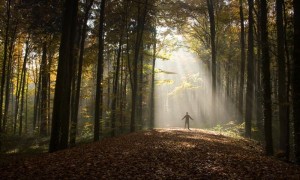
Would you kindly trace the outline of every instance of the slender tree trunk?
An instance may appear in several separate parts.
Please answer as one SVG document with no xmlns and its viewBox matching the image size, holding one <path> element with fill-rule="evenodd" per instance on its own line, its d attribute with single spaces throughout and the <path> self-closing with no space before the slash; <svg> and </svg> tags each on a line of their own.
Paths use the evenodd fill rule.
<svg viewBox="0 0 300 180">
<path fill-rule="evenodd" d="M 37 81 L 35 89 L 35 97 L 34 110 L 33 125 L 34 125 L 33 129 L 34 131 L 38 129 L 40 127 L 39 122 L 40 101 L 41 99 L 40 100 L 41 92 L 41 80 L 42 82 L 41 77 L 42 79 L 41 72 L 41 66 L 39 69 L 39 73 L 36 73 L 37 79 Z M 36 67 L 37 69 L 37 64 Z"/>
<path fill-rule="evenodd" d="M 52 128 L 49 148 L 49 152 L 54 152 L 58 150 L 64 149 L 68 147 L 69 130 L 70 110 L 71 88 L 71 84 L 72 80 L 71 73 L 73 66 L 72 62 L 74 57 L 74 39 L 75 35 L 77 18 L 78 4 L 78 0 L 66 0 L 64 4 L 64 8 L 62 29 L 61 44 L 60 44 L 58 65 L 54 99 L 53 107 L 52 124 Z"/>
<path fill-rule="evenodd" d="M 286 62 L 287 62 L 286 66 L 287 76 L 286 93 L 286 99 L 287 109 L 286 118 L 288 121 L 287 132 L 288 136 L 286 136 L 287 146 L 288 151 L 286 154 L 286 159 L 289 160 L 290 154 L 290 107 L 291 107 L 290 103 L 290 99 L 291 95 L 290 96 L 291 88 L 291 69 L 290 65 L 291 65 L 290 61 L 290 57 L 289 54 L 290 54 L 289 50 L 287 34 L 287 24 L 286 8 L 284 3 L 283 2 L 284 18 L 285 19 L 284 22 L 285 22 L 284 27 L 284 38 L 285 48 Z"/>
<path fill-rule="evenodd" d="M 144 12 L 142 16 L 142 18 L 140 14 L 140 4 L 137 6 L 139 6 L 138 14 L 137 37 L 136 35 L 135 49 L 134 59 L 133 66 L 133 76 L 132 81 L 133 79 L 132 90 L 132 98 L 131 117 L 130 128 L 130 132 L 134 132 L 136 128 L 136 110 L 138 85 L 138 62 L 140 55 L 140 50 L 143 36 L 145 23 L 147 12 L 148 5 L 148 0 L 145 0 Z"/>
<path fill-rule="evenodd" d="M 43 42 L 42 53 L 42 59 L 40 69 L 41 67 L 41 75 L 40 73 L 41 79 L 41 111 L 40 135 L 43 136 L 47 136 L 47 132 L 48 116 L 48 106 L 47 108 L 48 102 L 48 72 L 47 53 L 47 43 L 45 42 Z"/>
<path fill-rule="evenodd" d="M 105 7 L 105 0 L 101 0 L 100 9 L 100 14 L 99 33 L 99 49 L 98 56 L 97 75 L 96 93 L 95 110 L 94 129 L 94 141 L 98 141 L 100 137 L 100 123 L 103 119 L 103 88 L 102 84 L 103 80 L 103 75 L 104 55 L 104 35 Z"/>
<path fill-rule="evenodd" d="M 27 82 L 26 83 L 27 66 L 26 67 L 27 63 L 29 47 L 29 42 L 27 39 L 26 43 L 24 59 L 23 64 L 21 78 L 20 88 L 21 90 L 21 102 L 20 106 L 21 104 L 20 114 L 19 125 L 20 123 L 19 128 L 19 136 L 23 135 L 22 134 L 23 126 L 23 116 L 24 102 L 25 90 L 25 86 Z"/>
<path fill-rule="evenodd" d="M 214 10 L 213 1 L 211 0 L 207 0 L 208 11 L 209 15 L 210 28 L 211 52 L 212 59 L 211 63 L 212 81 L 212 111 L 213 113 L 216 109 L 216 88 L 217 84 L 216 71 L 217 60 L 216 59 L 216 39 L 215 20 Z M 213 115 L 212 120 L 212 122 L 216 122 L 216 116 Z M 214 112 L 213 114 L 215 114 Z"/>
<path fill-rule="evenodd" d="M 292 82 L 293 90 L 293 112 L 294 132 L 294 146 L 295 160 L 297 164 L 300 164 L 300 1 L 298 0 L 293 0 L 294 12 L 294 45 L 293 60 L 294 58 L 293 65 L 293 78 Z"/>
<path fill-rule="evenodd" d="M 277 53 L 278 73 L 278 86 L 279 100 L 278 98 L 279 106 L 279 112 L 280 134 L 279 142 L 280 146 L 280 150 L 284 152 L 286 158 L 289 152 L 288 147 L 289 147 L 288 143 L 290 142 L 285 140 L 290 139 L 286 137 L 290 135 L 288 133 L 287 135 L 289 124 L 288 126 L 289 120 L 290 119 L 286 119 L 288 111 L 287 110 L 287 104 L 286 99 L 287 101 L 286 86 L 286 70 L 285 55 L 284 36 L 283 15 L 283 5 L 284 1 L 282 0 L 276 0 L 276 14 L 277 36 Z"/>
<path fill-rule="evenodd" d="M 87 20 L 88 22 L 91 7 L 93 4 L 94 0 L 90 0 L 89 4 L 86 6 L 84 19 L 83 24 L 82 32 L 81 37 L 80 48 L 79 61 L 77 78 L 77 82 L 75 99 L 74 112 L 73 122 L 74 130 L 70 132 L 74 134 L 71 135 L 70 143 L 71 145 L 75 145 L 76 140 L 76 136 L 78 119 L 79 106 L 80 94 L 81 85 L 82 75 L 83 62 L 84 50 L 85 41 L 86 37 L 87 25 Z"/>
<path fill-rule="evenodd" d="M 3 126 L 4 122 L 3 115 L 3 109 L 4 95 L 5 83 L 7 71 L 6 67 L 7 63 L 7 55 L 9 40 L 9 30 L 10 26 L 11 10 L 10 5 L 11 7 L 11 0 L 7 0 L 6 6 L 7 10 L 6 15 L 7 20 L 6 23 L 5 32 L 4 49 L 4 54 L 2 68 L 1 84 L 0 89 L 0 126 L 0 133 L 2 133 Z"/>
<path fill-rule="evenodd" d="M 120 63 L 122 47 L 123 32 L 122 31 L 120 37 L 119 41 L 119 45 L 117 55 L 117 60 L 115 68 L 115 76 L 113 88 L 112 104 L 111 113 L 111 136 L 114 137 L 116 133 L 115 124 L 116 120 L 117 102 L 117 91 L 119 87 L 118 88 L 119 81 L 120 67 Z"/>
<path fill-rule="evenodd" d="M 155 124 L 154 125 L 155 119 L 155 68 L 156 58 L 157 44 L 156 35 L 157 37 L 156 28 L 154 31 L 153 39 L 154 37 L 153 50 L 152 64 L 151 81 L 151 85 L 150 106 L 150 129 L 153 129 Z"/>
<path fill-rule="evenodd" d="M 5 104 L 3 118 L 3 130 L 5 133 L 6 129 L 7 119 L 9 106 L 10 94 L 10 89 L 12 82 L 11 84 L 12 77 L 11 79 L 12 74 L 13 70 L 12 72 L 13 55 L 15 40 L 17 28 L 17 26 L 14 27 L 16 28 L 14 28 L 10 44 L 9 51 L 8 63 L 7 72 L 6 81 L 5 79 L 6 85 L 5 100 Z"/>
<path fill-rule="evenodd" d="M 137 113 L 137 117 L 139 122 L 138 123 L 138 130 L 141 130 L 143 126 L 143 94 L 143 73 L 144 57 L 144 53 L 143 55 L 144 47 L 143 42 L 142 40 L 141 47 L 142 47 L 142 51 L 140 57 L 140 61 L 138 69 L 139 69 L 138 76 L 139 76 L 138 89 L 137 102 L 138 100 Z"/>
<path fill-rule="evenodd" d="M 253 13 L 254 5 L 253 0 L 248 0 L 249 9 L 248 22 L 249 20 L 248 40 L 248 48 L 247 67 L 247 85 L 246 100 L 246 104 L 245 123 L 245 136 L 249 138 L 251 138 L 251 131 L 253 103 L 254 82 L 254 50 L 253 23 L 254 25 Z"/>
<path fill-rule="evenodd" d="M 272 129 L 272 108 L 271 91 L 270 70 L 270 62 L 269 49 L 268 38 L 268 34 L 267 23 L 268 25 L 267 16 L 268 11 L 267 8 L 267 4 L 266 0 L 261 0 L 261 29 L 262 33 L 261 37 L 262 49 L 262 61 L 263 85 L 264 89 L 263 93 L 264 101 L 263 105 L 264 117 L 265 140 L 266 146 L 266 153 L 267 155 L 271 155 L 273 154 L 273 150 Z"/>
<path fill-rule="evenodd" d="M 26 135 L 28 132 L 28 95 L 29 81 L 29 76 L 27 76 L 26 81 L 26 90 L 25 95 L 26 93 L 25 98 L 25 127 L 24 131 Z"/>
<path fill-rule="evenodd" d="M 255 78 L 256 80 L 255 97 L 256 109 L 255 107 L 256 115 L 256 125 L 259 130 L 259 132 L 262 132 L 263 126 L 263 115 L 262 108 L 263 110 L 262 101 L 263 97 L 262 96 L 261 74 L 262 69 L 261 66 L 262 62 L 261 61 L 261 28 L 260 5 L 260 1 L 256 1 L 257 9 L 258 9 L 257 20 L 257 52 L 255 68 L 256 69 Z"/>
</svg>

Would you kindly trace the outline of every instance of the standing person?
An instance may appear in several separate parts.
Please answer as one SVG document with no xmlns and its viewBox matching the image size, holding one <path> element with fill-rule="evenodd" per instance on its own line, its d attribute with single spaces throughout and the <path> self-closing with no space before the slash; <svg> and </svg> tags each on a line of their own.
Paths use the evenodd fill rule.
<svg viewBox="0 0 300 180">
<path fill-rule="evenodd" d="M 182 120 L 185 119 L 185 129 L 187 124 L 189 130 L 190 130 L 189 127 L 189 119 L 192 119 L 193 121 L 193 119 L 188 113 L 187 111 L 186 114 L 182 119 Z"/>
</svg>

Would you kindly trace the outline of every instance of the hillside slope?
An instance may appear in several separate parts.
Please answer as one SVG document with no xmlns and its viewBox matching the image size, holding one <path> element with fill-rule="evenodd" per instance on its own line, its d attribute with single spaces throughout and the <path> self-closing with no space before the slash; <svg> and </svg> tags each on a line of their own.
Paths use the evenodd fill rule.
<svg viewBox="0 0 300 180">
<path fill-rule="evenodd" d="M 129 134 L 114 138 L 109 138 L 97 143 L 93 143 L 50 154 L 48 153 L 35 157 L 31 157 L 20 160 L 15 160 L 7 164 L 0 166 L 1 179 L 110 179 L 212 179 L 255 179 L 259 178 L 270 179 L 287 178 L 300 179 L 300 167 L 282 162 L 271 157 L 264 156 L 259 146 L 253 142 L 248 140 L 231 138 L 209 132 L 194 129 L 191 131 L 180 129 L 158 129 L 151 131 L 146 131 Z"/>
</svg>

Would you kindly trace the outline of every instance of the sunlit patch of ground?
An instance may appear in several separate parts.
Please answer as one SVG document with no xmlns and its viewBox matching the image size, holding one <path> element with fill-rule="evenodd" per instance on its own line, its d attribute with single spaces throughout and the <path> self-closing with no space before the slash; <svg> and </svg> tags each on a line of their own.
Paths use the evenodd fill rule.
<svg viewBox="0 0 300 180">
<path fill-rule="evenodd" d="M 288 164 L 271 157 L 264 156 L 262 149 L 256 142 L 239 138 L 233 138 L 222 135 L 218 133 L 204 130 L 196 129 L 168 128 L 170 129 L 158 129 L 133 133 L 115 138 L 109 138 L 97 143 L 93 143 L 58 152 L 11 162 L 0 166 L 1 177 L 5 179 L 115 179 L 257 179 L 300 178 L 300 167 Z"/>
</svg>

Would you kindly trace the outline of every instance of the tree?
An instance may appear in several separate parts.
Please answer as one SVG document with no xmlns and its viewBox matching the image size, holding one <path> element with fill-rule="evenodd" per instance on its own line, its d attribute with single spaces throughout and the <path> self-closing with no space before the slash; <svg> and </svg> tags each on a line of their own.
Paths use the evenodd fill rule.
<svg viewBox="0 0 300 180">
<path fill-rule="evenodd" d="M 267 26 L 268 22 L 267 17 L 268 10 L 267 9 L 267 4 L 266 0 L 261 0 L 261 30 L 262 36 L 261 34 L 262 52 L 262 71 L 263 79 L 262 77 L 263 85 L 263 109 L 265 137 L 266 149 L 266 154 L 268 155 L 272 155 L 273 153 L 273 149 L 272 128 L 272 103 L 271 94 L 270 73 L 270 61 L 269 50 L 268 31 Z"/>
<path fill-rule="evenodd" d="M 295 160 L 297 164 L 300 164 L 300 1 L 296 0 L 293 1 L 294 13 L 294 45 L 293 60 L 294 58 L 293 65 L 293 77 L 292 81 L 293 91 L 293 112 L 294 132 L 294 146 Z"/>
<path fill-rule="evenodd" d="M 102 87 L 103 79 L 103 71 L 104 57 L 103 52 L 104 54 L 104 33 L 105 9 L 105 0 L 101 0 L 100 9 L 100 17 L 99 28 L 98 53 L 98 58 L 97 73 L 96 92 L 95 108 L 94 127 L 94 141 L 98 141 L 100 136 L 100 122 L 103 118 L 103 85 Z"/>
<path fill-rule="evenodd" d="M 87 23 L 89 18 L 90 12 L 90 10 L 93 4 L 94 0 L 90 0 L 89 3 L 87 0 L 85 7 L 84 18 L 82 26 L 81 37 L 79 53 L 79 57 L 78 70 L 76 84 L 77 84 L 75 92 L 75 100 L 74 105 L 72 108 L 72 121 L 70 137 L 70 143 L 71 145 L 75 145 L 76 139 L 76 135 L 78 119 L 79 106 L 80 94 L 81 85 L 82 75 L 83 62 L 84 50 L 85 43 L 87 30 Z"/>
<path fill-rule="evenodd" d="M 58 150 L 64 149 L 68 147 L 69 127 L 70 110 L 71 88 L 72 77 L 71 76 L 71 71 L 73 67 L 72 61 L 74 57 L 74 40 L 76 27 L 78 6 L 78 0 L 66 0 L 64 4 L 64 8 L 62 28 L 61 42 L 59 52 L 59 57 L 55 90 L 53 109 L 52 122 L 51 138 L 50 139 L 49 152 L 54 152 Z"/>
<path fill-rule="evenodd" d="M 241 31 L 240 35 L 241 51 L 241 66 L 239 88 L 239 107 L 240 117 L 239 121 L 242 122 L 243 114 L 243 100 L 244 84 L 245 66 L 245 34 L 244 21 L 243 4 L 243 0 L 239 0 L 240 10 L 240 19 Z"/>
<path fill-rule="evenodd" d="M 134 58 L 133 63 L 133 67 L 132 72 L 133 70 L 132 85 L 132 98 L 131 117 L 130 128 L 130 132 L 134 132 L 136 123 L 135 121 L 136 119 L 136 110 L 138 86 L 138 61 L 140 57 L 140 50 L 142 42 L 144 30 L 145 23 L 147 12 L 148 4 L 148 0 L 145 0 L 144 9 L 144 11 L 141 15 L 140 10 L 141 10 L 140 6 L 140 3 L 138 3 L 138 11 L 137 29 L 135 43 Z"/>
<path fill-rule="evenodd" d="M 246 104 L 245 123 L 245 136 L 249 138 L 251 138 L 251 128 L 252 118 L 253 102 L 254 82 L 254 41 L 253 28 L 254 24 L 253 13 L 254 5 L 253 0 L 248 0 L 249 11 L 248 20 L 249 23 L 248 28 L 248 47 L 247 66 L 247 85 L 246 100 Z"/>
<path fill-rule="evenodd" d="M 210 33 L 211 51 L 211 63 L 212 81 L 212 113 L 215 109 L 216 101 L 216 88 L 217 84 L 216 71 L 216 64 L 217 66 L 216 57 L 216 44 L 215 39 L 216 35 L 215 24 L 214 5 L 212 0 L 207 0 L 208 11 L 209 17 L 210 29 Z M 215 116 L 212 117 L 215 118 Z M 215 119 L 212 120 L 215 121 Z"/>
<path fill-rule="evenodd" d="M 278 89 L 279 97 L 278 101 L 279 105 L 279 111 L 280 133 L 280 137 L 279 141 L 280 145 L 280 150 L 284 152 L 286 158 L 288 159 L 289 153 L 289 119 L 287 119 L 288 115 L 287 102 L 286 103 L 287 97 L 286 89 L 287 91 L 286 82 L 286 72 L 285 51 L 284 43 L 285 39 L 284 37 L 283 14 L 283 7 L 284 1 L 282 0 L 276 0 L 276 15 L 277 37 L 277 53 L 278 73 Z"/>
</svg>

